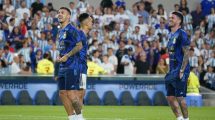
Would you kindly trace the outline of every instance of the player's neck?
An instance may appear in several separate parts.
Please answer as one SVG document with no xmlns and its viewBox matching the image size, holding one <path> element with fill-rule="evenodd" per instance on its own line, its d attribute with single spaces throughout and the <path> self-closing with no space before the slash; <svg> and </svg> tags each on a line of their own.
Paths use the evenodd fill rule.
<svg viewBox="0 0 215 120">
<path fill-rule="evenodd" d="M 174 33 L 179 29 L 180 29 L 180 26 L 174 26 L 176 27 L 171 27 L 171 32 Z"/>
<path fill-rule="evenodd" d="M 65 22 L 60 24 L 61 29 L 65 28 L 69 23 L 70 22 Z"/>
<path fill-rule="evenodd" d="M 84 26 L 82 28 L 81 26 L 81 30 L 85 33 L 86 36 L 89 31 L 85 26 L 84 28 Z"/>
</svg>

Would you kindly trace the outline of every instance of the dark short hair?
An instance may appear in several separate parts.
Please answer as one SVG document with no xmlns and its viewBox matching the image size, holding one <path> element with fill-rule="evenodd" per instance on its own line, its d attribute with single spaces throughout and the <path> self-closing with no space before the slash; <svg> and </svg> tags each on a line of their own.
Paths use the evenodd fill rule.
<svg viewBox="0 0 215 120">
<path fill-rule="evenodd" d="M 65 7 L 62 7 L 58 10 L 62 9 L 66 10 L 71 16 L 71 12 L 69 8 Z"/>
<path fill-rule="evenodd" d="M 181 12 L 176 11 L 174 12 L 171 13 L 175 15 L 181 20 L 180 26 L 181 25 L 183 24 L 183 16 Z"/>
<path fill-rule="evenodd" d="M 87 13 L 83 13 L 79 15 L 78 20 L 80 23 L 81 23 L 89 17 L 91 16 Z"/>
</svg>

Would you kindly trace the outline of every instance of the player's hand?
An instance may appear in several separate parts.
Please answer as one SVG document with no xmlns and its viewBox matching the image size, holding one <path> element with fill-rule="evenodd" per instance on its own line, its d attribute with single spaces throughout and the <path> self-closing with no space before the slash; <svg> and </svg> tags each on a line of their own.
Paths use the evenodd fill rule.
<svg viewBox="0 0 215 120">
<path fill-rule="evenodd" d="M 68 59 L 68 55 L 64 55 L 64 56 L 58 59 L 57 61 L 60 62 L 66 62 Z"/>
<path fill-rule="evenodd" d="M 179 76 L 180 78 L 181 80 L 184 74 L 184 72 L 180 72 Z"/>
</svg>

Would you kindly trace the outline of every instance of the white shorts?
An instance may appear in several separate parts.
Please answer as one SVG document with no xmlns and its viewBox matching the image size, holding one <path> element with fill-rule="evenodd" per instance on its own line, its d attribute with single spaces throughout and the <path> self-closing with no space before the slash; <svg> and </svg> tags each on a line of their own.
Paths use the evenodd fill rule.
<svg viewBox="0 0 215 120">
<path fill-rule="evenodd" d="M 81 74 L 80 83 L 80 89 L 86 89 L 86 83 L 87 75 L 85 74 Z"/>
</svg>

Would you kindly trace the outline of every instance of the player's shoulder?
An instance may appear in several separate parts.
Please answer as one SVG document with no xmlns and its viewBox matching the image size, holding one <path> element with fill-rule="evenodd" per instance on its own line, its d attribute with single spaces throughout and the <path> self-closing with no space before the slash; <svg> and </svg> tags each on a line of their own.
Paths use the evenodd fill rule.
<svg viewBox="0 0 215 120">
<path fill-rule="evenodd" d="M 182 36 L 187 35 L 186 31 L 183 29 L 179 29 L 179 34 L 180 32 Z"/>
</svg>

